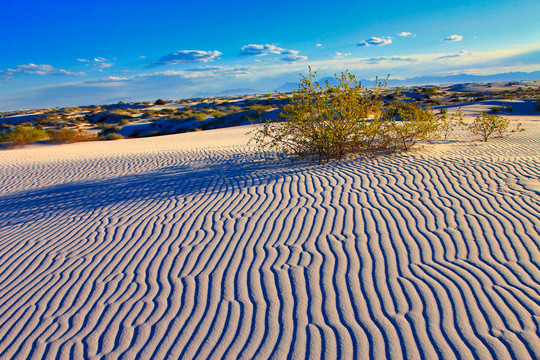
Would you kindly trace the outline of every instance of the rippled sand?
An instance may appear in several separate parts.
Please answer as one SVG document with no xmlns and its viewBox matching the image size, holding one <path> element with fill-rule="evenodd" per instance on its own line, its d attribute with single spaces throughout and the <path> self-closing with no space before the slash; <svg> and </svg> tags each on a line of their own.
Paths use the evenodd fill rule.
<svg viewBox="0 0 540 360">
<path fill-rule="evenodd" d="M 540 358 L 540 121 L 526 122 L 526 132 L 481 143 L 459 132 L 451 143 L 442 141 L 408 153 L 371 158 L 357 158 L 317 166 L 266 159 L 247 145 L 246 127 L 150 138 L 53 146 L 37 146 L 0 152 L 0 359 L 11 358 L 213 358 L 437 359 Z"/>
</svg>

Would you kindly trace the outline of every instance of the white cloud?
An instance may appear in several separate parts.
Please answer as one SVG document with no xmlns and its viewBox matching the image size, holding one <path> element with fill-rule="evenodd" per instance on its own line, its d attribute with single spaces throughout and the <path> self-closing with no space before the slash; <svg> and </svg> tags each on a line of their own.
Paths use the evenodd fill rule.
<svg viewBox="0 0 540 360">
<path fill-rule="evenodd" d="M 109 77 L 94 79 L 88 80 L 83 82 L 83 84 L 89 84 L 87 85 L 96 84 L 109 84 L 123 82 L 128 81 L 128 78 L 124 77 L 108 76 Z"/>
<path fill-rule="evenodd" d="M 107 61 L 107 59 L 101 57 L 97 57 L 92 60 L 90 60 L 82 58 L 78 58 L 77 61 L 85 63 L 98 63 Z"/>
<path fill-rule="evenodd" d="M 77 76 L 82 76 L 86 74 L 83 72 L 74 73 L 67 70 L 54 68 L 52 65 L 44 64 L 37 64 L 29 63 L 31 64 L 19 65 L 13 69 L 9 68 L 0 72 L 2 74 L 9 77 L 16 74 L 37 75 L 54 75 Z"/>
<path fill-rule="evenodd" d="M 350 51 L 349 53 L 336 52 L 334 56 L 334 58 L 339 59 L 341 59 L 351 55 Z"/>
<path fill-rule="evenodd" d="M 411 36 L 413 34 L 409 32 L 401 32 L 397 34 L 398 36 L 403 37 Z"/>
<path fill-rule="evenodd" d="M 452 42 L 461 41 L 463 38 L 463 36 L 459 35 L 451 35 L 444 39 L 443 40 L 447 42 Z"/>
<path fill-rule="evenodd" d="M 434 59 L 437 60 L 441 60 L 455 58 L 459 58 L 470 55 L 472 54 L 470 52 L 465 50 L 461 50 L 460 52 L 456 54 L 452 54 L 440 56 Z"/>
<path fill-rule="evenodd" d="M 107 68 L 111 67 L 115 64 L 111 62 L 109 62 L 106 58 L 100 57 L 95 57 L 94 59 L 90 60 L 82 58 L 78 58 L 77 61 L 79 62 L 86 63 L 87 67 L 88 65 L 92 64 L 94 68 L 100 69 L 99 71 L 103 71 L 101 69 Z"/>
<path fill-rule="evenodd" d="M 323 45 L 319 43 L 315 45 L 318 47 L 323 47 Z"/>
<path fill-rule="evenodd" d="M 358 42 L 358 46 L 367 46 L 365 47 L 372 46 L 378 46 L 387 45 L 392 43 L 392 39 L 391 37 L 381 38 L 376 37 L 372 37 L 359 43 Z"/>
<path fill-rule="evenodd" d="M 307 56 L 299 55 L 299 51 L 295 50 L 281 48 L 274 45 L 266 44 L 249 44 L 242 47 L 240 55 L 245 57 L 250 56 L 262 56 L 274 54 L 286 55 L 280 58 L 281 61 L 291 63 L 307 60 Z"/>
<path fill-rule="evenodd" d="M 95 67 L 100 69 L 112 67 L 114 65 L 113 63 L 101 62 L 96 64 L 95 63 Z"/>
<path fill-rule="evenodd" d="M 237 67 L 211 66 L 202 67 L 192 68 L 185 70 L 188 72 L 199 72 L 204 73 L 202 72 L 210 73 L 211 75 L 234 76 L 246 75 L 250 74 L 249 68 L 245 67 Z"/>
<path fill-rule="evenodd" d="M 413 62 L 417 61 L 417 59 L 409 57 L 402 57 L 396 56 L 388 57 L 385 56 L 381 57 L 376 57 L 365 59 L 364 59 L 367 64 L 380 64 L 384 62 L 388 63 L 389 62 Z"/>
<path fill-rule="evenodd" d="M 274 45 L 266 44 L 261 45 L 259 44 L 249 44 L 242 47 L 241 50 L 240 56 L 262 56 L 272 54 L 282 54 L 286 49 L 281 48 Z"/>
<path fill-rule="evenodd" d="M 308 60 L 306 59 L 309 57 L 300 55 L 292 54 L 291 54 L 281 58 L 279 59 L 282 61 L 291 63 L 296 62 Z"/>
<path fill-rule="evenodd" d="M 213 61 L 216 58 L 223 54 L 217 50 L 212 51 L 190 50 L 180 50 L 167 55 L 160 58 L 155 64 L 160 65 L 173 65 L 181 63 L 193 63 L 200 62 L 204 63 Z"/>
</svg>

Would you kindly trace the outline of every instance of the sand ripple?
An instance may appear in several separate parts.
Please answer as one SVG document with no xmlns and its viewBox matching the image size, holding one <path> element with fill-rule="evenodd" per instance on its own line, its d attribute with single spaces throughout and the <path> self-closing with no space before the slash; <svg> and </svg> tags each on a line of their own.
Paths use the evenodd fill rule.
<svg viewBox="0 0 540 360">
<path fill-rule="evenodd" d="M 185 135 L 141 140 L 145 148 L 92 144 L 69 145 L 70 153 L 51 158 L 36 152 L 53 152 L 55 148 L 0 153 L 0 358 L 122 358 L 249 359 L 253 358 L 436 359 L 536 359 L 540 357 L 540 141 L 538 126 L 524 133 L 486 143 L 474 142 L 435 145 L 412 153 L 313 166 L 268 160 L 241 144 L 221 147 L 175 148 L 174 142 L 157 150 L 151 145 L 186 139 Z"/>
</svg>

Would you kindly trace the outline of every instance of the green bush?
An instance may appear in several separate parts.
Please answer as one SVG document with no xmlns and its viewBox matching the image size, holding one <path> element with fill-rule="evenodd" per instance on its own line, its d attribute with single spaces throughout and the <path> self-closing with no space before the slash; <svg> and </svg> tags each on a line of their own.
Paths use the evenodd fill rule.
<svg viewBox="0 0 540 360">
<path fill-rule="evenodd" d="M 197 120 L 201 122 L 205 121 L 208 116 L 206 114 L 202 113 L 196 113 L 192 115 L 194 116 L 193 117 Z"/>
<path fill-rule="evenodd" d="M 507 131 L 510 121 L 509 119 L 488 114 L 487 112 L 482 112 L 480 116 L 476 117 L 473 122 L 469 124 L 465 124 L 466 129 L 470 132 L 476 135 L 480 135 L 485 143 L 495 132 L 500 136 L 502 136 L 506 130 Z"/>
<path fill-rule="evenodd" d="M 121 128 L 117 125 L 113 125 L 105 124 L 102 126 L 102 130 L 98 133 L 98 136 L 106 136 L 111 133 L 114 133 L 120 130 Z"/>
<path fill-rule="evenodd" d="M 44 140 L 48 139 L 48 135 L 46 131 L 32 126 L 16 126 L 16 127 L 6 132 L 0 133 L 0 143 L 7 143 L 12 146 L 20 146 L 31 143 L 37 141 Z"/>
<path fill-rule="evenodd" d="M 68 143 L 88 141 L 96 140 L 96 136 L 87 133 L 83 131 L 74 129 L 65 128 L 58 130 L 51 129 L 47 131 L 50 141 L 56 143 Z"/>
<path fill-rule="evenodd" d="M 496 114 L 500 112 L 501 110 L 501 108 L 499 106 L 495 106 L 491 108 L 489 112 L 493 114 Z"/>
<path fill-rule="evenodd" d="M 438 116 L 439 120 L 438 129 L 439 135 L 446 139 L 453 131 L 456 125 L 463 124 L 464 114 L 460 108 L 456 113 L 449 116 L 446 108 L 442 108 Z"/>
<path fill-rule="evenodd" d="M 166 101 L 162 99 L 159 99 L 155 101 L 154 104 L 155 105 L 164 105 L 168 103 Z"/>
<path fill-rule="evenodd" d="M 320 164 L 323 159 L 341 159 L 346 153 L 353 152 L 384 150 L 407 150 L 417 142 L 437 137 L 439 119 L 429 110 L 425 110 L 415 104 L 402 102 L 396 99 L 386 107 L 381 94 L 385 84 L 376 82 L 374 89 L 370 91 L 364 87 L 347 71 L 336 77 L 338 84 L 331 93 L 325 90 L 329 86 L 322 86 L 314 80 L 316 75 L 310 69 L 308 76 L 303 76 L 298 90 L 294 92 L 290 103 L 283 106 L 280 116 L 281 123 L 268 120 L 259 124 L 251 140 L 262 150 L 275 151 L 280 154 L 292 154 L 312 160 L 317 159 Z"/>
<path fill-rule="evenodd" d="M 379 135 L 383 142 L 384 148 L 389 147 L 395 150 L 407 150 L 420 141 L 428 141 L 437 137 L 439 129 L 439 119 L 436 117 L 431 109 L 424 109 L 413 103 L 409 103 L 394 101 L 383 113 L 382 119 L 377 120 L 382 122 L 382 130 Z"/>
<path fill-rule="evenodd" d="M 104 140 L 115 140 L 124 139 L 124 136 L 115 132 L 111 133 L 110 133 L 103 137 L 101 138 Z"/>
</svg>

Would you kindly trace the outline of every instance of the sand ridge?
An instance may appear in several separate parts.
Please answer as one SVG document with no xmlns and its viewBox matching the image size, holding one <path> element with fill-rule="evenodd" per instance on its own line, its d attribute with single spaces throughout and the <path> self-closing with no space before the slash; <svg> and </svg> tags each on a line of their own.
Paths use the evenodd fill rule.
<svg viewBox="0 0 540 360">
<path fill-rule="evenodd" d="M 525 132 L 483 143 L 459 133 L 451 144 L 440 142 L 409 153 L 370 158 L 355 158 L 319 166 L 267 159 L 247 145 L 246 127 L 112 142 L 30 147 L 0 153 L 0 358 L 225 358 L 432 359 L 540 358 L 540 197 L 540 123 L 528 121 Z"/>
</svg>

